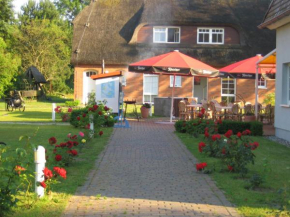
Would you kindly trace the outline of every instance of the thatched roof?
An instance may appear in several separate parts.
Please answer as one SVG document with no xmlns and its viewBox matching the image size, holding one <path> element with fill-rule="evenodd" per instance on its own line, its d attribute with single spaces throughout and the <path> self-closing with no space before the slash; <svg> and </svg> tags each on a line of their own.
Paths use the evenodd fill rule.
<svg viewBox="0 0 290 217">
<path fill-rule="evenodd" d="M 262 23 L 262 24 L 258 27 L 263 28 L 285 17 L 290 15 L 290 1 L 288 0 L 272 0 L 272 1 L 266 14 Z"/>
<path fill-rule="evenodd" d="M 261 22 L 271 0 L 159 0 L 101 0 L 94 1 L 79 14 L 74 21 L 74 31 L 71 62 L 74 66 L 81 65 L 92 65 L 101 64 L 103 58 L 107 64 L 120 64 L 125 65 L 177 49 L 184 53 L 214 66 L 220 67 L 245 58 L 256 55 L 257 53 L 266 54 L 275 47 L 275 33 L 268 30 L 260 30 L 257 27 Z M 241 45 L 192 45 L 146 44 L 137 44 L 136 41 L 138 30 L 145 25 L 159 25 L 226 26 L 230 26 L 240 31 Z M 89 27 L 84 26 L 88 21 Z"/>
<path fill-rule="evenodd" d="M 45 83 L 47 82 L 43 75 L 41 73 L 35 66 L 32 66 L 28 68 L 26 72 L 26 75 L 30 81 L 31 80 L 34 78 L 34 82 L 37 83 Z"/>
</svg>

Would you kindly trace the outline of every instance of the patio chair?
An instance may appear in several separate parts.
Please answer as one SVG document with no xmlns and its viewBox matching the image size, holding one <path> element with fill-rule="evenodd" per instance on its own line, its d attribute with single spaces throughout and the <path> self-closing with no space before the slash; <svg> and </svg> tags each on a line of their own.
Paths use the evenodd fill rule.
<svg viewBox="0 0 290 217">
<path fill-rule="evenodd" d="M 184 120 L 188 120 L 190 115 L 190 111 L 189 113 L 186 106 L 187 105 L 186 101 L 182 100 L 178 103 L 179 115 L 179 119 Z"/>
<path fill-rule="evenodd" d="M 224 117 L 224 112 L 223 114 L 221 110 L 218 111 L 216 108 L 216 105 L 212 100 L 209 105 L 211 111 L 211 115 L 213 120 L 214 121 L 218 119 L 222 119 L 220 118 Z"/>
<path fill-rule="evenodd" d="M 244 114 L 253 114 L 253 106 L 250 104 L 246 104 L 244 107 Z"/>
<path fill-rule="evenodd" d="M 232 107 L 231 111 L 228 113 L 228 117 L 233 120 L 236 120 L 241 121 L 242 115 L 240 111 L 240 107 L 239 104 L 234 104 Z"/>
<path fill-rule="evenodd" d="M 271 104 L 267 104 L 269 105 L 266 105 L 264 112 L 265 113 L 260 114 L 259 117 L 262 123 L 265 119 L 266 121 L 267 119 L 268 123 L 271 123 Z"/>
</svg>

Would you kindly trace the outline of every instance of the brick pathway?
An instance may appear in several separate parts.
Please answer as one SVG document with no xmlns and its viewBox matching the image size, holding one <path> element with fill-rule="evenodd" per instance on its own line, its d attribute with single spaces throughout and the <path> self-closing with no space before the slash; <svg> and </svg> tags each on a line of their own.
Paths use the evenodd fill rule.
<svg viewBox="0 0 290 217">
<path fill-rule="evenodd" d="M 173 125 L 157 124 L 152 121 L 147 121 L 143 122 L 130 122 L 132 128 L 128 129 L 115 129 L 110 141 L 106 149 L 100 157 L 95 168 L 89 175 L 88 180 L 84 186 L 78 189 L 76 195 L 72 197 L 62 216 L 102 216 L 109 217 L 120 216 L 124 217 L 135 216 L 149 217 L 150 216 L 173 216 L 177 217 L 186 216 L 193 216 L 197 217 L 202 216 L 208 217 L 213 216 L 238 216 L 234 207 L 228 202 L 223 194 L 215 185 L 208 175 L 200 174 L 196 172 L 195 167 L 196 159 L 188 152 L 186 148 L 173 133 L 174 129 Z"/>
</svg>

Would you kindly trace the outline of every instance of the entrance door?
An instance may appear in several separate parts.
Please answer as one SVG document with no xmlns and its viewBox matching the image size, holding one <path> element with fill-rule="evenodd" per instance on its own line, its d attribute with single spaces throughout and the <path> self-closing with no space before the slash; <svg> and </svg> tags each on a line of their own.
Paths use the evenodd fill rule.
<svg viewBox="0 0 290 217">
<path fill-rule="evenodd" d="M 208 97 L 207 90 L 207 78 L 203 77 L 199 77 L 195 76 L 193 79 L 194 85 L 193 96 L 197 98 L 198 103 L 201 103 L 201 100 L 207 100 L 207 95 Z"/>
<path fill-rule="evenodd" d="M 93 91 L 95 92 L 95 85 L 96 85 L 94 80 L 89 77 L 92 75 L 96 75 L 97 73 L 93 71 L 88 71 L 83 73 L 83 102 L 81 103 L 86 104 L 88 103 L 88 98 L 89 94 Z"/>
</svg>

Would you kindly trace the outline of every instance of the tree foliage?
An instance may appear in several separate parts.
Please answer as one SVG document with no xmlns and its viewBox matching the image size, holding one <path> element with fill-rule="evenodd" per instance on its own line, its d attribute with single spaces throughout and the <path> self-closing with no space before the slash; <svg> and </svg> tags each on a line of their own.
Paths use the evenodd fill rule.
<svg viewBox="0 0 290 217">
<path fill-rule="evenodd" d="M 69 28 L 64 29 L 55 22 L 45 19 L 41 20 L 35 19 L 31 20 L 29 24 L 21 26 L 20 30 L 21 34 L 19 34 L 18 39 L 18 49 L 21 54 L 22 58 L 22 66 L 24 70 L 33 65 L 40 70 L 47 80 L 51 82 L 55 90 L 60 91 L 66 91 L 67 88 L 65 84 L 65 80 L 69 78 L 72 73 L 72 71 L 69 66 L 71 47 L 70 49 L 71 37 L 71 29 Z"/>
<path fill-rule="evenodd" d="M 54 2 L 58 10 L 67 20 L 72 21 L 79 13 L 84 7 L 90 3 L 90 0 L 58 0 Z"/>
<path fill-rule="evenodd" d="M 42 0 L 38 3 L 37 3 L 33 0 L 29 0 L 27 4 L 21 7 L 21 8 L 23 12 L 20 14 L 19 15 L 19 20 L 20 20 L 22 24 L 26 25 L 27 24 L 32 20 L 37 19 L 59 20 L 60 18 L 59 12 L 57 10 L 54 4 L 49 0 Z"/>
<path fill-rule="evenodd" d="M 0 37 L 0 97 L 4 96 L 5 91 L 12 85 L 11 81 L 12 81 L 17 72 L 18 68 L 20 65 L 20 59 L 16 56 L 11 53 L 7 50 L 7 46 L 3 39 L 3 38 Z"/>
</svg>

